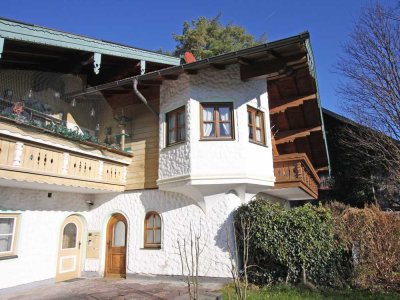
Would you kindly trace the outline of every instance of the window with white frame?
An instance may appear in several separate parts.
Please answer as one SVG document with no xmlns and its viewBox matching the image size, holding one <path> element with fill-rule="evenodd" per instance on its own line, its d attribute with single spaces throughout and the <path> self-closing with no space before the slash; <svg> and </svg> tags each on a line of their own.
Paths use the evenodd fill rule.
<svg viewBox="0 0 400 300">
<path fill-rule="evenodd" d="M 0 214 L 0 256 L 11 256 L 15 255 L 16 251 L 17 229 L 19 215 L 13 214 Z"/>
</svg>

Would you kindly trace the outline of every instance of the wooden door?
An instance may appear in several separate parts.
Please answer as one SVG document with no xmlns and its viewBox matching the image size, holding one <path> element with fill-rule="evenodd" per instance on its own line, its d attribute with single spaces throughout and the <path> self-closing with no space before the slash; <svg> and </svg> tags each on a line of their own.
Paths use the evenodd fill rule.
<svg viewBox="0 0 400 300">
<path fill-rule="evenodd" d="M 59 251 L 58 255 L 57 268 L 56 281 L 63 281 L 79 277 L 81 269 L 81 252 L 82 238 L 83 224 L 78 216 L 70 216 L 64 221 L 61 232 L 61 236 L 59 246 Z"/>
<path fill-rule="evenodd" d="M 125 218 L 122 214 L 114 214 L 108 223 L 107 230 L 107 243 L 105 276 L 126 277 L 126 248 L 127 226 L 127 222 Z"/>
</svg>

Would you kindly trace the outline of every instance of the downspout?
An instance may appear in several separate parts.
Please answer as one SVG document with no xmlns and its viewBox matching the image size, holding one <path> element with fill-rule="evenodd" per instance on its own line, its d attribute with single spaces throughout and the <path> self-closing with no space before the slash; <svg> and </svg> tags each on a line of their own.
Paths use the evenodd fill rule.
<svg viewBox="0 0 400 300">
<path fill-rule="evenodd" d="M 148 108 L 158 117 L 159 117 L 159 115 L 157 111 L 149 104 L 147 100 L 139 91 L 137 87 L 138 83 L 138 81 L 136 77 L 134 78 L 133 79 L 133 90 L 135 94 L 147 107 Z"/>
</svg>

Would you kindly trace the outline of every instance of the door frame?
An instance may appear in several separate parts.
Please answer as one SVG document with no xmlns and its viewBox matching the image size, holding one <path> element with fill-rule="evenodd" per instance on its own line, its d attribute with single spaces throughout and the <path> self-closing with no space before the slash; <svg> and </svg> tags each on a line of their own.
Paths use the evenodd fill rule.
<svg viewBox="0 0 400 300">
<path fill-rule="evenodd" d="M 56 261 L 55 280 L 56 282 L 63 281 L 63 280 L 58 279 L 59 273 L 58 274 L 59 268 L 59 264 L 61 245 L 63 241 L 63 231 L 66 224 L 67 219 L 71 217 L 75 217 L 80 221 L 81 225 L 81 243 L 79 251 L 79 262 L 77 262 L 78 273 L 78 277 L 81 276 L 84 264 L 85 258 L 84 254 L 86 253 L 85 249 L 86 249 L 86 239 L 87 231 L 86 233 L 87 225 L 86 220 L 82 215 L 78 214 L 72 214 L 63 218 L 62 223 L 61 221 L 60 227 L 57 246 L 57 257 Z"/>
<path fill-rule="evenodd" d="M 105 257 L 104 258 L 104 271 L 103 276 L 108 278 L 109 274 L 107 273 L 108 265 L 108 256 L 109 258 L 108 252 L 109 250 L 107 242 L 108 244 L 109 235 L 108 237 L 109 231 L 109 226 L 111 221 L 113 217 L 117 215 L 121 215 L 124 218 L 126 227 L 125 238 L 125 277 L 127 273 L 128 272 L 126 272 L 128 264 L 128 247 L 129 241 L 128 243 L 129 229 L 129 221 L 127 217 L 123 212 L 119 211 L 115 211 L 110 214 L 106 220 L 105 225 L 104 243 L 105 251 L 103 252 Z"/>
</svg>

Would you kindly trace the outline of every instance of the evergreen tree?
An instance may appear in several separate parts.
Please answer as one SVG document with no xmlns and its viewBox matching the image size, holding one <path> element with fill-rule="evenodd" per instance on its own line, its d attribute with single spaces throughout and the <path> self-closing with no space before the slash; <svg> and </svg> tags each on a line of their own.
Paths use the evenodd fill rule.
<svg viewBox="0 0 400 300">
<path fill-rule="evenodd" d="M 265 43 L 266 39 L 264 34 L 257 39 L 246 31 L 243 27 L 230 23 L 225 26 L 220 22 L 220 13 L 218 15 L 212 18 L 200 17 L 196 20 L 192 20 L 191 22 L 185 21 L 183 27 L 183 31 L 181 35 L 173 33 L 173 37 L 177 43 L 177 44 L 174 54 L 178 56 L 182 55 L 187 51 L 192 52 L 197 59 L 201 59 L 246 48 Z"/>
</svg>

